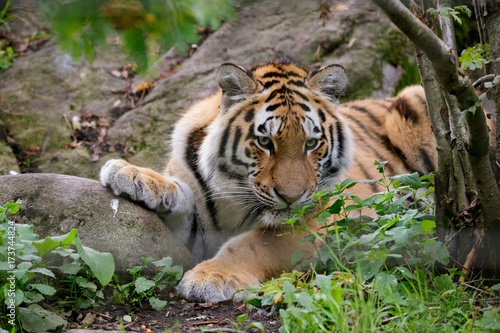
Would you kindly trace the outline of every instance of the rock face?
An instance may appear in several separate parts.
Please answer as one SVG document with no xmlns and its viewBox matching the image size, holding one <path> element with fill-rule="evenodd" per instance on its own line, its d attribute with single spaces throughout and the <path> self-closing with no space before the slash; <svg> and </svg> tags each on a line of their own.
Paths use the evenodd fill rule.
<svg viewBox="0 0 500 333">
<path fill-rule="evenodd" d="M 0 176 L 0 203 L 13 202 L 20 198 L 23 202 L 18 213 L 11 219 L 17 223 L 33 224 L 35 233 L 39 234 L 40 238 L 65 234 L 73 228 L 77 229 L 82 244 L 98 251 L 109 252 L 114 256 L 117 274 L 125 273 L 127 268 L 133 267 L 147 257 L 152 257 L 158 260 L 166 256 L 171 256 L 174 264 L 181 265 L 187 270 L 196 264 L 196 260 L 187 249 L 174 238 L 168 228 L 156 214 L 122 198 L 118 198 L 109 190 L 96 181 L 72 176 L 49 174 L 24 174 L 26 175 Z M 111 201 L 118 199 L 118 206 L 116 213 L 110 205 Z"/>
</svg>

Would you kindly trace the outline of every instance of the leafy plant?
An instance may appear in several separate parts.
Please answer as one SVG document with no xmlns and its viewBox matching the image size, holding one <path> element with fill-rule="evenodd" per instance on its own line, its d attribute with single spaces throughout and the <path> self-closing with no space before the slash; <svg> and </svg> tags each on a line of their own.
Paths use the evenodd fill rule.
<svg viewBox="0 0 500 333">
<path fill-rule="evenodd" d="M 471 17 L 471 10 L 466 6 L 464 5 L 460 5 L 462 6 L 457 6 L 452 8 L 450 7 L 444 7 L 439 9 L 431 8 L 430 8 L 426 11 L 432 15 L 438 15 L 442 17 L 444 19 L 448 20 L 452 17 L 458 24 L 462 24 L 462 21 L 459 15 L 461 12 L 464 13 L 469 17 Z"/>
<path fill-rule="evenodd" d="M 162 300 L 158 297 L 157 290 L 160 291 L 178 282 L 182 276 L 183 270 L 181 266 L 172 266 L 172 257 L 165 257 L 155 262 L 153 258 L 149 257 L 144 260 L 144 264 L 136 266 L 128 271 L 133 279 L 130 283 L 121 285 L 116 274 L 114 277 L 116 283 L 113 298 L 120 303 L 135 303 L 140 305 L 143 300 L 147 299 L 153 309 L 160 311 L 167 305 L 167 301 Z M 152 279 L 148 279 L 142 275 L 143 271 L 147 268 L 150 262 L 155 267 L 156 273 Z"/>
<path fill-rule="evenodd" d="M 351 179 L 346 180 L 330 191 L 323 191 L 315 195 L 317 203 L 295 211 L 296 215 L 285 223 L 296 227 L 292 233 L 309 228 L 307 223 L 302 223 L 307 213 L 313 209 L 321 210 L 314 217 L 322 227 L 321 234 L 313 232 L 303 241 L 322 241 L 324 245 L 317 253 L 317 258 L 306 274 L 297 271 L 283 274 L 280 278 L 250 288 L 245 300 L 249 306 L 269 307 L 279 313 L 283 325 L 280 332 L 357 331 L 439 331 L 450 332 L 470 330 L 474 327 L 489 327 L 494 324 L 495 313 L 485 311 L 481 321 L 471 319 L 469 314 L 474 312 L 481 297 L 474 288 L 472 292 L 453 282 L 456 276 L 463 273 L 451 268 L 446 274 L 438 274 L 434 268 L 436 264 L 448 264 L 448 252 L 445 245 L 435 239 L 432 194 L 433 175 L 420 177 L 416 174 L 399 175 L 389 178 L 385 176 L 385 162 L 376 162 L 376 166 L 381 174 L 381 179 L 356 182 Z M 348 191 L 358 183 L 377 183 L 386 190 L 363 200 Z M 299 263 L 303 255 L 295 255 L 292 261 Z M 500 288 L 496 285 L 491 288 L 492 292 Z"/>
<path fill-rule="evenodd" d="M 484 64 L 488 63 L 491 58 L 490 44 L 484 44 L 479 43 L 473 47 L 470 47 L 462 51 L 461 55 L 459 59 L 461 65 L 461 69 L 471 69 L 469 70 L 482 69 Z"/>
<path fill-rule="evenodd" d="M 5 40 L 0 40 L 0 69 L 4 70 L 8 68 L 12 65 L 14 60 L 17 56 L 18 55 L 13 49 L 11 46 L 6 46 Z"/>
<path fill-rule="evenodd" d="M 208 26 L 213 29 L 217 29 L 220 25 L 222 20 L 231 20 L 235 16 L 233 7 L 235 0 L 184 0 L 180 1 L 172 0 L 163 1 L 147 0 L 132 0 L 128 1 L 116 0 L 71 0 L 67 1 L 53 0 L 38 0 L 40 9 L 47 19 L 53 22 L 52 28 L 55 36 L 63 50 L 70 51 L 75 59 L 83 54 L 88 59 L 94 59 L 96 48 L 105 49 L 108 37 L 119 35 L 121 39 L 123 51 L 137 64 L 139 71 L 145 71 L 158 57 L 159 50 L 164 52 L 173 47 L 177 48 L 180 52 L 186 52 L 190 43 L 196 43 L 199 39 L 196 26 Z"/>
<path fill-rule="evenodd" d="M 114 262 L 111 254 L 98 252 L 82 245 L 75 229 L 65 235 L 46 238 L 38 241 L 38 235 L 34 234 L 32 225 L 17 224 L 7 219 L 7 213 L 14 214 L 19 210 L 20 201 L 13 203 L 7 203 L 4 207 L 0 207 L 0 276 L 2 283 L 0 291 L 0 300 L 4 315 L 0 316 L 0 323 L 13 326 L 18 325 L 28 331 L 42 332 L 66 325 L 66 321 L 59 315 L 43 308 L 38 304 L 46 299 L 51 299 L 56 296 L 57 290 L 50 284 L 55 284 L 56 275 L 54 269 L 73 276 L 72 281 L 74 288 L 77 284 L 81 289 L 91 289 L 93 293 L 81 294 L 77 299 L 87 299 L 90 304 L 95 297 L 103 296 L 93 283 L 75 275 L 82 269 L 83 264 L 88 265 L 88 271 L 94 275 L 103 287 L 110 282 L 114 269 Z M 67 263 L 57 266 L 50 266 L 46 260 L 50 253 L 71 259 Z M 75 302 L 76 306 L 84 308 L 83 302 Z M 76 252 L 68 247 L 76 246 Z"/>
</svg>

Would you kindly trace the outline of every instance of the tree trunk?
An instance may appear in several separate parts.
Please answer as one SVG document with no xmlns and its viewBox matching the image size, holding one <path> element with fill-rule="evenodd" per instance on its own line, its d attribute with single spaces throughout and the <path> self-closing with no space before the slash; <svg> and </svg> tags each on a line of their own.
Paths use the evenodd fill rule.
<svg viewBox="0 0 500 333">
<path fill-rule="evenodd" d="M 451 253 L 456 262 L 463 262 L 465 254 L 483 252 L 481 267 L 489 274 L 496 272 L 498 254 L 494 240 L 498 243 L 498 236 L 496 231 L 500 226 L 500 192 L 489 161 L 489 135 L 485 116 L 481 107 L 477 107 L 475 113 L 467 111 L 472 106 L 480 103 L 469 76 L 458 70 L 452 23 L 440 16 L 440 23 L 445 43 L 435 35 L 431 30 L 412 14 L 398 0 L 373 0 L 416 46 L 419 68 L 427 98 L 431 121 L 437 139 L 439 164 L 436 176 L 437 221 L 439 236 L 444 240 L 445 231 L 449 225 L 448 243 L 451 247 Z M 481 238 L 472 240 L 464 234 L 457 238 L 455 232 L 464 230 L 468 226 L 471 236 L 475 229 L 484 229 L 485 233 L 479 232 L 474 235 L 486 235 L 489 241 L 484 242 Z M 438 8 L 451 7 L 448 1 L 438 1 Z M 421 7 L 418 16 L 425 19 L 425 6 Z M 459 249 L 464 249 L 465 243 L 470 244 L 463 255 L 459 253 Z M 444 99 L 446 107 L 443 113 L 439 107 Z M 471 267 L 478 264 L 468 260 Z"/>
<path fill-rule="evenodd" d="M 500 59 L 500 3 L 496 0 L 473 0 L 474 7 L 482 44 L 490 44 L 491 59 Z M 500 267 L 500 244 L 498 241 L 500 238 L 500 223 L 487 227 L 486 233 L 486 242 L 484 250 L 480 255 L 483 262 L 483 266 L 489 267 L 490 271 Z M 493 164 L 493 169 L 497 180 L 497 184 L 500 184 L 500 92 L 500 85 L 496 85 L 498 86 L 490 91 L 487 96 L 495 102 L 496 124 L 496 143 L 494 151 Z M 485 74 L 493 74 L 500 75 L 500 62 L 493 61 L 485 65 Z M 491 247 L 492 251 L 487 250 Z"/>
</svg>

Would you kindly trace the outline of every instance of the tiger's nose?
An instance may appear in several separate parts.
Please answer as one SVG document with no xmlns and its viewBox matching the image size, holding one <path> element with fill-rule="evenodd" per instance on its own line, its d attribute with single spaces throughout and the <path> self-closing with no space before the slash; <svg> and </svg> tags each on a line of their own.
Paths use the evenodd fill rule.
<svg viewBox="0 0 500 333">
<path fill-rule="evenodd" d="M 278 197 L 279 197 L 289 206 L 290 206 L 300 198 L 306 191 L 306 190 L 300 194 L 296 195 L 290 194 L 285 195 L 285 194 L 278 192 L 278 190 L 275 190 L 276 193 Z"/>
</svg>

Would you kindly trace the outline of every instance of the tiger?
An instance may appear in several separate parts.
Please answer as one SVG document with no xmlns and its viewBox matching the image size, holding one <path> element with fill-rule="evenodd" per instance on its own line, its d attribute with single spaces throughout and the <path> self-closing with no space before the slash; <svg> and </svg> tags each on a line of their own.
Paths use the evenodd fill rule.
<svg viewBox="0 0 500 333">
<path fill-rule="evenodd" d="M 186 111 L 176 124 L 170 139 L 170 155 L 164 170 L 160 173 L 148 168 L 134 166 L 123 160 L 115 159 L 109 161 L 101 168 L 100 181 L 117 195 L 124 195 L 141 202 L 161 216 L 176 238 L 184 244 L 200 262 L 183 276 L 177 288 L 181 296 L 189 300 L 218 302 L 230 299 L 240 300 L 245 294 L 236 292 L 279 276 L 282 272 L 292 269 L 291 255 L 297 251 L 297 240 L 287 233 L 290 227 L 282 223 L 293 216 L 292 211 L 313 203 L 312 194 L 329 189 L 344 178 L 371 179 L 377 177 L 374 161 L 387 161 L 388 176 L 409 172 L 428 173 L 435 169 L 437 161 L 436 143 L 427 114 L 425 95 L 421 86 L 408 87 L 395 97 L 376 100 L 368 99 L 339 104 L 339 99 L 345 91 L 348 81 L 344 66 L 334 64 L 312 71 L 291 61 L 280 59 L 265 62 L 246 69 L 232 63 L 222 63 L 217 73 L 218 92 L 196 104 Z M 383 190 L 376 184 L 358 184 L 353 188 L 358 196 L 365 197 Z M 302 249 L 307 256 L 314 253 L 314 244 L 305 244 Z M 312 218 L 308 223 L 311 230 L 317 230 L 318 225 Z M 299 239 L 307 234 L 301 230 L 296 235 Z"/>
</svg>

